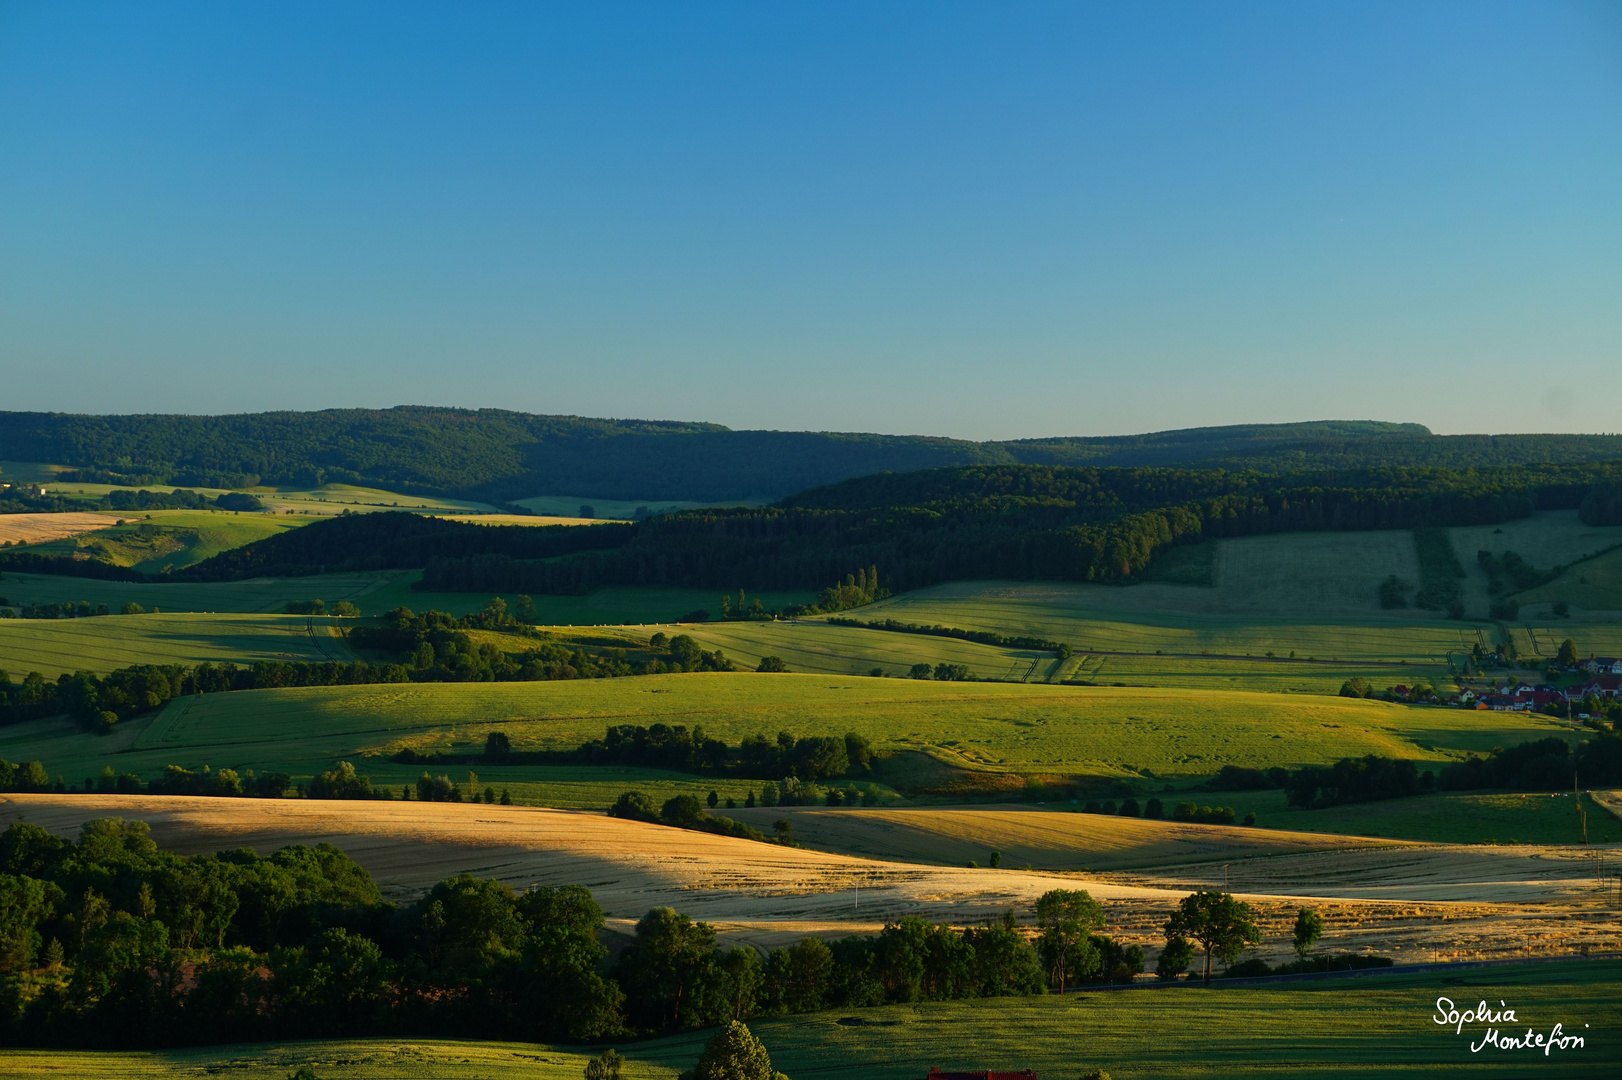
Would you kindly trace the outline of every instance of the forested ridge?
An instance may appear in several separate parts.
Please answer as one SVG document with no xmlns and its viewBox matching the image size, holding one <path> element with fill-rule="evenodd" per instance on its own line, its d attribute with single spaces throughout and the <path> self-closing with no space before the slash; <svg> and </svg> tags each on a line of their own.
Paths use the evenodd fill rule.
<svg viewBox="0 0 1622 1080">
<path fill-rule="evenodd" d="M 1473 468 L 1622 459 L 1622 437 L 1589 435 L 1436 436 L 1418 424 L 1348 421 L 1199 428 L 1124 436 L 1047 438 L 999 442 L 861 433 L 734 430 L 711 423 L 548 416 L 507 411 L 404 406 L 390 409 L 349 409 L 212 416 L 149 415 L 119 416 L 0 412 L 0 459 L 74 465 L 66 481 L 220 487 L 349 483 L 400 491 L 505 501 L 540 494 L 576 494 L 615 499 L 716 501 L 773 497 L 855 476 L 974 464 L 1136 467 L 1174 466 L 1270 472 L 1400 466 Z"/>
<path fill-rule="evenodd" d="M 1168 545 L 1220 537 L 1289 531 L 1413 528 L 1491 523 L 1527 516 L 1538 509 L 1576 508 L 1595 485 L 1614 480 L 1622 466 L 1570 465 L 1463 471 L 1382 469 L 1353 474 L 1274 476 L 1258 473 L 1157 469 L 1068 469 L 1039 466 L 973 466 L 858 479 L 803 493 L 770 507 L 692 511 L 643 521 L 625 545 L 542 563 L 489 552 L 429 562 L 420 587 L 430 590 L 571 593 L 613 584 L 768 589 L 809 588 L 856 565 L 877 565 L 897 592 L 945 581 L 986 577 L 1109 582 L 1132 581 Z"/>
<path fill-rule="evenodd" d="M 263 539 L 168 575 L 165 580 L 217 581 L 350 570 L 422 567 L 424 590 L 559 594 L 584 592 L 607 585 L 653 585 L 756 590 L 816 588 L 861 566 L 881 567 L 889 588 L 899 591 L 944 581 L 987 577 L 1108 582 L 1134 581 L 1165 546 L 1213 538 L 1291 531 L 1423 528 L 1503 522 L 1546 509 L 1594 508 L 1596 493 L 1614 492 L 1622 465 L 1597 463 L 1462 470 L 1386 468 L 1277 476 L 1266 473 L 1154 468 L 1064 468 L 1048 466 L 970 466 L 859 478 L 803 492 L 771 506 L 706 509 L 662 515 L 639 522 L 578 527 L 485 526 L 398 513 L 343 516 Z M 96 563 L 0 555 L 0 565 L 41 572 L 102 574 Z"/>
</svg>

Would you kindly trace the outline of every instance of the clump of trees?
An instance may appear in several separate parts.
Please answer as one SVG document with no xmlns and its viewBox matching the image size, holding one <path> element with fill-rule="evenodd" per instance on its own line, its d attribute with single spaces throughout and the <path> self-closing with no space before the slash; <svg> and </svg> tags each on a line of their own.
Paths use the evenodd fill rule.
<svg viewBox="0 0 1622 1080">
<path fill-rule="evenodd" d="M 581 745 L 574 759 L 585 763 L 639 765 L 705 774 L 766 779 L 791 778 L 808 783 L 832 777 L 865 776 L 871 769 L 873 754 L 870 742 L 858 733 L 848 732 L 841 736 L 797 736 L 782 730 L 773 739 L 761 734 L 745 736 L 736 747 L 709 737 L 702 726 L 654 724 L 650 725 L 609 725 L 603 738 Z"/>
</svg>

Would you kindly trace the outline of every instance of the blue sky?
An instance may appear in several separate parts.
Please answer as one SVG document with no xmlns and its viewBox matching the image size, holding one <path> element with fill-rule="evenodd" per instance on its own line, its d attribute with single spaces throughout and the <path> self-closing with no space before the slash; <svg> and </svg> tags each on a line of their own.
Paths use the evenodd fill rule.
<svg viewBox="0 0 1622 1080">
<path fill-rule="evenodd" d="M 1337 417 L 1421 421 L 1440 431 L 1622 431 L 1622 3 L 622 4 L 0 3 L 0 409 L 209 412 L 424 403 L 591 415 L 715 420 L 736 427 L 862 430 L 1002 438 Z"/>
</svg>

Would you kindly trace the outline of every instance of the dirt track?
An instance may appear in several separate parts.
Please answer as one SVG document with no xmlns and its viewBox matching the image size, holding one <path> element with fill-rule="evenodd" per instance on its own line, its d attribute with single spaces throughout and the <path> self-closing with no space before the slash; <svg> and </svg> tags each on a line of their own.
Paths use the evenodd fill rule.
<svg viewBox="0 0 1622 1080">
<path fill-rule="evenodd" d="M 715 924 L 728 939 L 770 945 L 812 933 L 834 936 L 869 931 L 906 913 L 969 925 L 1014 908 L 1028 919 L 1033 899 L 1052 887 L 1084 887 L 1106 903 L 1112 935 L 1153 947 L 1169 908 L 1189 889 L 1224 885 L 1254 903 L 1266 922 L 1271 959 L 1303 901 L 1319 908 L 1330 922 L 1330 947 L 1373 950 L 1407 959 L 1537 954 L 1578 947 L 1622 947 L 1614 878 L 1622 850 L 1608 850 L 1610 891 L 1601 894 L 1593 860 L 1569 849 L 1458 847 L 1283 834 L 1270 838 L 1275 845 L 1319 843 L 1325 850 L 1167 864 L 1129 874 L 975 869 L 779 846 L 565 811 L 456 804 L 234 800 L 98 795 L 0 795 L 0 826 L 24 819 L 66 836 L 92 817 L 119 816 L 147 821 L 161 845 L 191 854 L 247 845 L 265 852 L 289 843 L 333 842 L 367 868 L 389 897 L 405 901 L 441 878 L 465 871 L 515 886 L 574 883 L 589 886 L 616 928 L 623 930 L 650 907 L 668 905 Z M 1003 828 L 1061 832 L 1082 815 L 1031 814 L 1029 823 L 1007 821 L 1008 812 L 992 811 L 985 820 L 952 818 L 948 831 Z M 1150 829 L 1138 840 L 1163 856 L 1178 846 L 1234 842 L 1181 831 L 1208 828 L 1139 821 Z M 872 834 L 878 826 L 870 821 L 851 827 Z M 889 842 L 901 851 L 905 832 Z"/>
</svg>

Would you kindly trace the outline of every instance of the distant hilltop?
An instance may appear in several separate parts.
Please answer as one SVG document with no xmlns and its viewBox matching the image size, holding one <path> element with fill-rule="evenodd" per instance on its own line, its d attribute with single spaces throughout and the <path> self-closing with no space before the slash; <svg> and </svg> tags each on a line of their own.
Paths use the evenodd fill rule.
<svg viewBox="0 0 1622 1080">
<path fill-rule="evenodd" d="M 982 442 L 935 437 L 833 432 L 737 431 L 711 423 L 550 416 L 499 410 L 403 406 L 389 409 L 344 409 L 209 416 L 165 415 L 96 416 L 59 413 L 0 412 L 0 459 L 71 466 L 80 482 L 187 485 L 216 488 L 344 483 L 499 502 L 558 492 L 628 500 L 766 500 L 852 477 L 970 464 L 1032 464 L 1074 466 L 1170 466 L 1272 472 L 1392 466 L 1465 468 L 1622 459 L 1622 435 L 1435 435 L 1421 424 L 1372 421 L 1323 421 L 1194 428 L 1126 436 L 1068 437 Z"/>
</svg>

